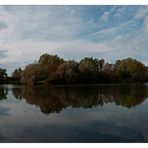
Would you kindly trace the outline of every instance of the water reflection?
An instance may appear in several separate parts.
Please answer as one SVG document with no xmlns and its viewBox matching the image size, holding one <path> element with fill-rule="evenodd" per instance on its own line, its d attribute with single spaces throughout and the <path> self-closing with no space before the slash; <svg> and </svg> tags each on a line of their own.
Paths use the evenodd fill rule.
<svg viewBox="0 0 148 148">
<path fill-rule="evenodd" d="M 104 104 L 111 103 L 115 103 L 116 105 L 120 105 L 129 108 L 133 107 L 143 102 L 148 96 L 148 87 L 147 87 L 143 85 L 138 85 L 122 86 L 116 85 L 112 86 L 108 85 L 109 86 L 106 85 L 102 86 L 96 86 L 74 87 L 58 87 L 40 86 L 28 87 L 30 86 L 16 87 L 12 88 L 12 92 L 16 99 L 25 99 L 27 103 L 34 105 L 35 105 L 40 108 L 41 112 L 48 114 L 57 112 L 58 113 L 64 109 L 68 107 L 79 108 L 92 108 L 98 106 L 103 106 Z M 0 98 L 4 98 L 5 97 L 0 97 Z"/>
<path fill-rule="evenodd" d="M 5 87 L 0 87 L 0 100 L 7 99 L 8 89 Z"/>
</svg>

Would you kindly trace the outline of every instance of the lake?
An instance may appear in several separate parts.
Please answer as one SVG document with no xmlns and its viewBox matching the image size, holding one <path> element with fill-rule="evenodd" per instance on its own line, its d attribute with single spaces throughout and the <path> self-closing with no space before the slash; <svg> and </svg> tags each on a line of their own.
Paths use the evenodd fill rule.
<svg viewBox="0 0 148 148">
<path fill-rule="evenodd" d="M 148 142 L 148 85 L 100 85 L 78 86 L 48 86 L 44 85 L 36 86 L 24 86 L 4 85 L 0 85 L 0 142 L 64 142 L 102 142 Z"/>
</svg>

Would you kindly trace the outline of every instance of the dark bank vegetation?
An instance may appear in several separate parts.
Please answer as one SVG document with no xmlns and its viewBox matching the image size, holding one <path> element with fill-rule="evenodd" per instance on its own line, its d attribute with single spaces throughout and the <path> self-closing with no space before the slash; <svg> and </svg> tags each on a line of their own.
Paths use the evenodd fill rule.
<svg viewBox="0 0 148 148">
<path fill-rule="evenodd" d="M 5 69 L 0 69 L 0 82 L 3 83 L 13 83 L 26 84 L 33 85 L 42 83 L 57 84 L 92 84 L 113 83 L 139 83 L 148 82 L 148 69 L 142 62 L 138 61 L 135 59 L 129 58 L 121 60 L 117 60 L 114 64 L 105 62 L 105 60 L 103 59 L 99 59 L 90 57 L 86 57 L 81 60 L 78 62 L 74 60 L 65 60 L 56 55 L 51 55 L 46 53 L 46 54 L 41 55 L 39 59 L 33 63 L 26 66 L 23 70 L 20 68 L 14 70 L 11 77 L 7 77 L 7 74 Z"/>
</svg>

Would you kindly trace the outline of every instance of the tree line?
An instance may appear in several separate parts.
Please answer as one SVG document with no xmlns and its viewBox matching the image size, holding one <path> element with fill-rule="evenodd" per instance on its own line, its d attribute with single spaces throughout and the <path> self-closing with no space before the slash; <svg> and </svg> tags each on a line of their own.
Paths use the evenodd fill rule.
<svg viewBox="0 0 148 148">
<path fill-rule="evenodd" d="M 86 57 L 82 59 L 78 62 L 74 60 L 65 60 L 57 55 L 51 55 L 46 53 L 38 57 L 40 58 L 33 63 L 26 65 L 26 66 L 23 70 L 20 68 L 14 70 L 11 77 L 8 77 L 5 69 L 0 69 L 0 82 L 3 83 L 16 83 L 33 85 L 42 83 L 57 84 L 91 84 L 112 83 L 139 83 L 148 82 L 148 67 L 146 67 L 143 63 L 132 58 L 129 58 L 121 60 L 117 60 L 114 64 L 106 62 L 105 61 L 104 59 L 99 59 L 91 57 Z"/>
</svg>

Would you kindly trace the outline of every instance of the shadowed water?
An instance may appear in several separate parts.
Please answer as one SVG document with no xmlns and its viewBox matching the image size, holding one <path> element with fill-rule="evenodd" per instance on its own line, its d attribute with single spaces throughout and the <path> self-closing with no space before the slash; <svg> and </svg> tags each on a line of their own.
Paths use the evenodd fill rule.
<svg viewBox="0 0 148 148">
<path fill-rule="evenodd" d="M 144 85 L 107 85 L 73 86 L 48 86 L 44 85 L 36 86 L 19 86 L 5 85 L 0 87 L 0 142 L 148 142 L 148 86 Z"/>
</svg>

